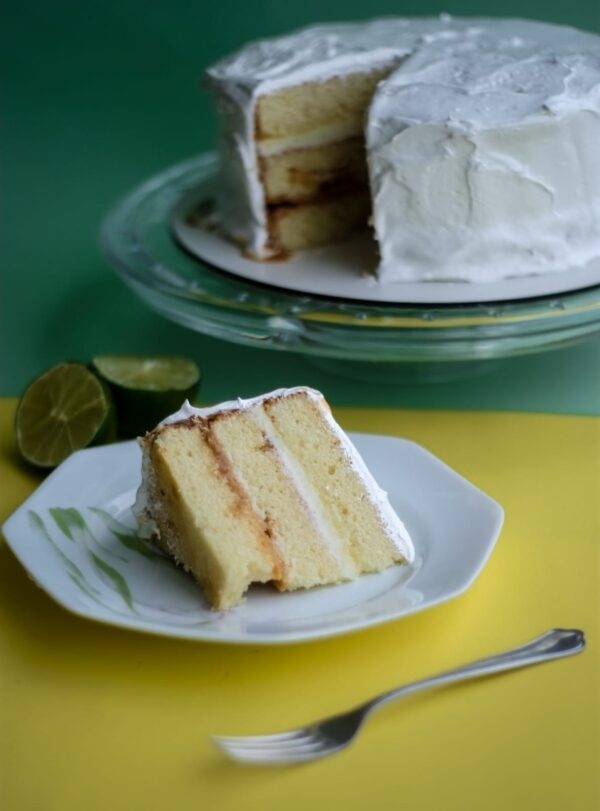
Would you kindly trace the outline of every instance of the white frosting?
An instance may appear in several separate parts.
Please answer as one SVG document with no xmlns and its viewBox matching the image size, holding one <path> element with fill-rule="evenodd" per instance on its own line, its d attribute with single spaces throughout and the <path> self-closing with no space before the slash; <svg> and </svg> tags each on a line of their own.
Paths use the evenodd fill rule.
<svg viewBox="0 0 600 811">
<path fill-rule="evenodd" d="M 280 389 L 249 399 L 240 398 L 210 407 L 198 408 L 193 406 L 186 400 L 179 410 L 165 419 L 161 424 L 171 424 L 183 421 L 193 416 L 205 417 L 227 410 L 249 410 L 256 414 L 260 405 L 266 400 L 301 392 L 312 398 L 319 406 L 332 431 L 337 438 L 350 464 L 360 478 L 374 505 L 387 535 L 408 562 L 414 561 L 415 553 L 408 531 L 391 506 L 387 495 L 377 484 L 354 445 L 334 419 L 321 393 L 308 387 L 296 387 L 287 389 Z M 322 509 L 318 504 L 318 495 L 309 487 L 305 476 L 277 436 L 274 430 L 270 430 L 267 434 L 299 488 L 317 524 L 329 546 L 333 555 L 338 554 L 341 542 L 329 524 Z M 147 493 L 138 493 L 138 501 L 142 504 L 147 505 Z M 259 423 L 263 428 L 263 419 Z M 144 481 L 140 489 L 144 489 Z"/>
<path fill-rule="evenodd" d="M 140 443 L 142 452 L 142 477 L 141 482 L 137 490 L 134 504 L 132 510 L 138 524 L 138 534 L 144 538 L 151 538 L 157 536 L 159 531 L 157 523 L 152 516 L 152 511 L 153 507 L 151 495 L 153 474 L 147 447 Z"/>
<path fill-rule="evenodd" d="M 305 387 L 295 387 L 286 389 L 281 388 L 268 393 L 247 399 L 237 398 L 235 400 L 227 401 L 208 407 L 196 407 L 191 405 L 188 400 L 185 400 L 180 409 L 164 419 L 160 424 L 165 425 L 183 421 L 193 416 L 197 416 L 205 418 L 220 412 L 234 410 L 247 410 L 257 405 L 262 404 L 265 400 L 298 392 L 303 392 L 314 398 L 323 399 L 321 394 L 315 390 Z"/>
<path fill-rule="evenodd" d="M 218 90 L 221 112 L 223 177 L 221 211 L 226 226 L 260 258 L 268 255 L 265 203 L 259 176 L 254 130 L 255 99 L 282 87 L 389 64 L 397 66 L 379 85 L 367 115 L 366 134 L 373 203 L 373 222 L 382 257 L 378 275 L 385 281 L 461 279 L 483 281 L 524 274 L 548 272 L 584 264 L 600 255 L 600 162 L 596 156 L 600 135 L 600 38 L 574 29 L 520 20 L 443 18 L 388 19 L 365 23 L 317 26 L 281 38 L 253 43 L 209 69 L 208 76 Z"/>
</svg>

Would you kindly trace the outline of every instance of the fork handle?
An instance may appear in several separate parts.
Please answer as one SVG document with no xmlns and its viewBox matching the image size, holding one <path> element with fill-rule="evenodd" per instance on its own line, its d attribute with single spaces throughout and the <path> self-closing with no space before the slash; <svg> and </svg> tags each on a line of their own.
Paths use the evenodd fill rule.
<svg viewBox="0 0 600 811">
<path fill-rule="evenodd" d="M 478 660 L 455 669 L 449 670 L 428 678 L 410 683 L 376 697 L 365 703 L 362 709 L 369 712 L 395 699 L 423 690 L 443 685 L 472 679 L 487 675 L 529 666 L 553 659 L 572 655 L 583 651 L 585 647 L 585 637 L 581 630 L 553 629 L 525 644 L 493 656 Z"/>
</svg>

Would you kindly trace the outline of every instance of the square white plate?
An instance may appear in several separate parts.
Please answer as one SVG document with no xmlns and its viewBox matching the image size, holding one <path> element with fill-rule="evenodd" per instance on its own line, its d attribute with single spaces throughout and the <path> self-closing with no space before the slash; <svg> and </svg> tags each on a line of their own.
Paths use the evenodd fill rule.
<svg viewBox="0 0 600 811">
<path fill-rule="evenodd" d="M 349 435 L 409 530 L 418 555 L 411 566 L 395 566 L 378 574 L 364 575 L 352 583 L 283 594 L 268 586 L 252 586 L 243 604 L 224 614 L 210 610 L 193 579 L 137 536 L 131 508 L 140 479 L 140 450 L 134 441 L 78 451 L 58 467 L 2 527 L 10 548 L 40 587 L 65 608 L 87 618 L 132 629 L 169 636 L 226 643 L 279 644 L 338 635 L 399 618 L 458 596 L 472 584 L 490 555 L 503 523 L 503 508 L 423 448 L 397 437 L 362 434 Z"/>
</svg>

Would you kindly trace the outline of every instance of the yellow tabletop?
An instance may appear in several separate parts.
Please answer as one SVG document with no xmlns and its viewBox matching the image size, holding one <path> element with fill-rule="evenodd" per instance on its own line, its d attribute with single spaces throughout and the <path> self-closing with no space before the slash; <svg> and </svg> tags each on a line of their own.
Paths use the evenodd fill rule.
<svg viewBox="0 0 600 811">
<path fill-rule="evenodd" d="M 35 586 L 2 540 L 0 546 L 0 808 L 10 811 L 124 809 L 368 809 L 516 809 L 595 811 L 600 807 L 600 656 L 598 652 L 600 549 L 600 418 L 525 414 L 336 409 L 336 416 L 346 429 L 405 436 L 421 443 L 502 504 L 507 518 L 495 552 L 474 585 L 462 596 L 443 605 L 384 626 L 336 639 L 278 647 L 236 647 L 158 638 L 88 622 L 66 612 Z M 230 764 L 208 742 L 210 733 L 255 733 L 287 728 L 352 706 L 371 694 L 525 641 L 554 626 L 583 628 L 589 645 L 583 655 L 513 673 L 419 695 L 387 707 L 371 720 L 352 748 L 329 759 L 298 767 L 258 769 Z M 40 481 L 18 464 L 11 431 L 15 400 L 0 400 L 0 520 L 6 518 Z"/>
</svg>

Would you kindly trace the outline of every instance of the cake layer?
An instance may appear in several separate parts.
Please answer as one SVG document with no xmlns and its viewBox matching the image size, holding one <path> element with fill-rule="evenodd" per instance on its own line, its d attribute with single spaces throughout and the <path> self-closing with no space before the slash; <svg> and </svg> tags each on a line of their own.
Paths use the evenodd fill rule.
<svg viewBox="0 0 600 811">
<path fill-rule="evenodd" d="M 148 460 L 145 466 L 151 516 L 156 526 L 156 538 L 162 548 L 190 571 L 201 585 L 210 602 L 218 609 L 225 609 L 237 603 L 251 582 L 266 582 L 280 577 L 281 566 L 270 538 L 225 458 L 202 425 L 185 421 L 170 427 L 168 431 L 159 430 L 144 440 Z"/>
<path fill-rule="evenodd" d="M 266 402 L 265 409 L 282 441 L 304 471 L 310 487 L 320 495 L 323 512 L 336 533 L 347 538 L 348 552 L 361 572 L 378 571 L 396 562 L 406 562 L 403 552 L 394 540 L 393 528 L 385 524 L 393 519 L 387 500 L 365 499 L 365 477 L 371 479 L 366 467 L 359 467 L 348 458 L 348 450 L 330 421 L 319 419 L 319 404 L 313 400 L 301 397 L 293 397 L 285 400 L 277 399 Z M 371 486 L 372 491 L 378 490 L 373 480 Z"/>
<path fill-rule="evenodd" d="M 342 194 L 332 198 L 327 197 L 309 202 L 292 205 L 287 204 L 270 206 L 268 210 L 268 228 L 270 236 L 270 245 L 273 253 L 284 253 L 323 245 L 340 241 L 366 227 L 370 211 L 370 197 L 366 191 Z"/>
<path fill-rule="evenodd" d="M 267 203 L 294 202 L 306 201 L 329 192 L 342 192 L 353 189 L 366 190 L 368 182 L 363 138 L 354 138 L 335 143 L 327 144 L 318 148 L 290 150 L 277 155 L 260 158 L 261 174 Z"/>
<path fill-rule="evenodd" d="M 282 590 L 294 590 L 312 584 L 339 582 L 355 577 L 359 572 L 348 552 L 344 537 L 332 531 L 327 521 L 322 519 L 319 501 L 310 487 L 302 470 L 274 430 L 268 417 L 263 414 L 261 404 L 244 411 L 227 411 L 211 419 L 210 426 L 215 438 L 242 486 L 257 515 L 265 527 L 282 568 L 274 584 Z M 287 400 L 282 400 L 284 410 L 288 408 Z"/>
<path fill-rule="evenodd" d="M 378 82 L 390 72 L 395 63 L 390 63 L 387 67 L 366 71 L 356 72 L 330 78 L 324 81 L 313 81 L 286 88 L 258 97 L 255 114 L 256 138 L 259 150 L 271 141 L 310 134 L 314 130 L 335 125 L 344 125 L 346 136 L 362 134 L 365 111 Z"/>
</svg>

